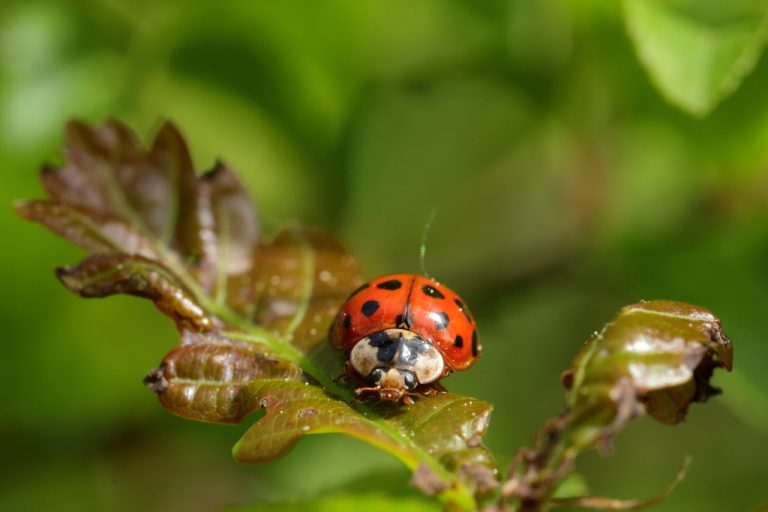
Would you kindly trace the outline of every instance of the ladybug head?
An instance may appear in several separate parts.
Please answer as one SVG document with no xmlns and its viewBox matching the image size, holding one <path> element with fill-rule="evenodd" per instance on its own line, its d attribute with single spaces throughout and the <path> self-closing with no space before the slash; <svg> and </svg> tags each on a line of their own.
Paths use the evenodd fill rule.
<svg viewBox="0 0 768 512">
<path fill-rule="evenodd" d="M 350 352 L 350 362 L 355 371 L 371 383 L 372 387 L 365 389 L 377 392 L 381 399 L 395 401 L 399 400 L 409 392 L 414 391 L 419 385 L 433 382 L 443 376 L 445 367 L 442 355 L 431 343 L 412 332 L 404 329 L 391 328 L 379 331 L 359 340 Z"/>
</svg>

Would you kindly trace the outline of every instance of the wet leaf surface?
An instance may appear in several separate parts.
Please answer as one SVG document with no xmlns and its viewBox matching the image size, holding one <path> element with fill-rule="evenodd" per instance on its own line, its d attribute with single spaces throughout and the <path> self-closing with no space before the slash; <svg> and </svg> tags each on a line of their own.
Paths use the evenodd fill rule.
<svg viewBox="0 0 768 512">
<path fill-rule="evenodd" d="M 179 329 L 197 331 L 213 328 L 213 321 L 195 301 L 193 297 L 163 265 L 142 256 L 115 253 L 111 254 L 98 254 L 91 256 L 78 265 L 56 268 L 56 274 L 66 287 L 85 298 L 99 298 L 119 293 L 133 295 L 153 300 L 160 311 L 175 320 Z"/>
<path fill-rule="evenodd" d="M 361 284 L 356 262 L 334 238 L 325 233 L 315 230 L 303 230 L 295 227 L 283 230 L 267 245 L 263 246 L 258 253 L 254 305 L 254 322 L 290 340 L 302 351 L 307 351 L 325 338 L 328 328 L 336 314 L 342 299 Z"/>
<path fill-rule="evenodd" d="M 24 218 L 39 222 L 92 254 L 78 264 L 59 268 L 56 273 L 66 287 L 83 297 L 103 297 L 119 293 L 148 298 L 177 325 L 181 341 L 144 380 L 166 409 L 180 416 L 213 423 L 236 423 L 263 409 L 263 414 L 235 446 L 234 457 L 242 462 L 263 463 L 285 454 L 303 435 L 333 432 L 347 434 L 391 452 L 417 473 L 413 483 L 455 509 L 474 509 L 474 494 L 483 495 L 497 486 L 495 463 L 482 443 L 492 409 L 487 403 L 449 393 L 417 399 L 412 407 L 389 403 L 357 402 L 351 390 L 335 381 L 342 356 L 325 344 L 326 331 L 344 298 L 361 282 L 356 262 L 334 238 L 322 232 L 291 225 L 270 239 L 261 238 L 257 216 L 245 191 L 230 169 L 221 163 L 197 177 L 185 142 L 173 124 L 165 123 L 146 150 L 132 131 L 115 120 L 95 128 L 79 122 L 68 123 L 64 165 L 44 168 L 40 176 L 50 199 L 18 202 L 15 207 Z"/>
<path fill-rule="evenodd" d="M 557 486 L 573 468 L 574 461 L 579 454 L 596 447 L 604 453 L 611 452 L 611 440 L 630 420 L 646 413 L 660 422 L 673 425 L 683 420 L 691 403 L 705 401 L 720 391 L 709 384 L 715 368 L 733 369 L 733 346 L 721 329 L 720 320 L 705 308 L 673 301 L 648 301 L 624 307 L 611 322 L 587 341 L 576 356 L 571 367 L 561 375 L 563 383 L 568 390 L 566 411 L 548 422 L 540 431 L 536 448 L 519 450 L 510 467 L 510 478 L 502 485 L 502 496 L 519 502 L 521 511 L 542 511 L 559 501 L 551 498 Z M 685 467 L 665 492 L 649 499 L 624 501 L 590 496 L 559 500 L 561 504 L 608 510 L 629 510 L 643 508 L 663 501 L 685 474 Z"/>
<path fill-rule="evenodd" d="M 702 402 L 720 391 L 710 386 L 709 381 L 715 368 L 722 367 L 729 371 L 732 367 L 732 344 L 721 330 L 719 319 L 706 309 L 688 304 L 669 301 L 652 301 L 624 307 L 613 321 L 588 341 L 577 356 L 571 369 L 564 374 L 564 382 L 571 387 L 567 404 L 574 415 L 584 414 L 584 421 L 593 427 L 604 426 L 606 436 L 622 428 L 626 421 L 645 412 L 662 423 L 674 424 L 684 420 L 689 405 L 694 402 Z M 598 415 L 605 415 L 603 420 L 595 421 Z M 582 412 L 594 409 L 595 415 Z"/>
</svg>

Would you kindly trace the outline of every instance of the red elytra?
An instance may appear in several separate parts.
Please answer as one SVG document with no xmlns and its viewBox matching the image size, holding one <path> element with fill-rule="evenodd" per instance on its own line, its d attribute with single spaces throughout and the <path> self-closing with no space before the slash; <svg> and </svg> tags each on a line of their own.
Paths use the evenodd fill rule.
<svg viewBox="0 0 768 512">
<path fill-rule="evenodd" d="M 442 355 L 447 367 L 453 370 L 464 370 L 471 366 L 479 356 L 480 348 L 477 338 L 476 323 L 465 303 L 453 291 L 429 278 L 413 274 L 391 274 L 374 279 L 355 290 L 345 302 L 331 327 L 329 338 L 333 346 L 348 352 L 361 339 L 378 331 L 391 328 L 401 328 L 409 330 L 432 343 Z"/>
</svg>

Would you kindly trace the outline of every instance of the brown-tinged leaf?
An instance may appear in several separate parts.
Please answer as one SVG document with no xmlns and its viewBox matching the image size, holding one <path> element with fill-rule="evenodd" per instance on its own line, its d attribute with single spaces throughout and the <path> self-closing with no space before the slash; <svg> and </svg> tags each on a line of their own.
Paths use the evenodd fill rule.
<svg viewBox="0 0 768 512">
<path fill-rule="evenodd" d="M 118 252 L 152 258 L 156 258 L 157 254 L 149 241 L 131 224 L 118 218 L 97 215 L 93 212 L 74 207 L 66 206 L 54 200 L 25 200 L 15 203 L 16 211 L 25 219 L 41 223 L 57 234 L 68 239 L 77 245 L 93 253 L 109 253 Z"/>
<path fill-rule="evenodd" d="M 199 331 L 211 329 L 214 325 L 214 320 L 197 304 L 192 296 L 169 270 L 159 263 L 140 256 L 131 256 L 124 254 L 97 254 L 87 258 L 78 265 L 56 268 L 56 274 L 67 288 L 85 298 L 99 298 L 117 294 L 127 294 L 147 298 L 153 301 L 160 311 L 175 320 L 180 331 L 184 329 Z"/>
<path fill-rule="evenodd" d="M 235 341 L 208 333 L 187 334 L 185 344 L 169 353 L 158 368 L 148 374 L 145 383 L 157 393 L 162 404 L 173 413 L 194 419 L 223 423 L 237 423 L 250 413 L 263 409 L 267 413 L 249 429 L 234 448 L 234 456 L 242 462 L 261 463 L 275 458 L 286 452 L 304 435 L 323 433 L 344 433 L 392 452 L 413 470 L 424 463 L 424 455 L 456 473 L 474 490 L 484 493 L 494 488 L 497 481 L 494 461 L 480 442 L 488 426 L 491 407 L 484 402 L 448 393 L 418 400 L 415 405 L 406 408 L 387 402 L 379 402 L 361 412 L 360 408 L 341 400 L 307 381 L 297 366 L 270 355 L 267 347 Z M 446 487 L 445 473 L 439 474 L 427 466 Z"/>
<path fill-rule="evenodd" d="M 356 262 L 335 239 L 320 231 L 297 228 L 287 228 L 279 233 L 271 242 L 263 246 L 258 253 L 257 269 L 255 322 L 292 341 L 301 351 L 306 351 L 325 338 L 330 324 L 349 292 L 362 283 Z"/>
<path fill-rule="evenodd" d="M 66 162 L 60 167 L 45 166 L 41 172 L 41 181 L 52 199 L 41 201 L 23 201 L 16 204 L 17 211 L 27 219 L 41 222 L 54 232 L 95 253 L 121 253 L 141 256 L 161 263 L 176 275 L 189 273 L 197 286 L 215 303 L 240 311 L 249 304 L 253 295 L 253 267 L 259 239 L 258 220 L 247 194 L 233 173 L 222 162 L 201 177 L 197 178 L 185 140 L 171 123 L 164 122 L 148 149 L 143 148 L 134 133 L 118 121 L 110 120 L 95 129 L 77 120 L 67 124 Z"/>
<path fill-rule="evenodd" d="M 271 380 L 303 382 L 302 372 L 296 365 L 271 356 L 265 348 L 252 343 L 235 342 L 211 333 L 198 334 L 186 333 L 185 344 L 171 351 L 163 360 L 159 368 L 150 371 L 144 382 L 157 394 L 162 405 L 175 414 L 192 419 L 220 423 L 237 423 L 260 406 L 254 395 L 249 389 L 255 380 Z"/>
<path fill-rule="evenodd" d="M 587 342 L 577 356 L 571 368 L 565 375 L 565 381 L 572 380 L 568 397 L 568 405 L 572 415 L 578 418 L 585 428 L 602 430 L 601 436 L 605 441 L 631 418 L 645 412 L 663 423 L 674 424 L 684 419 L 690 403 L 704 401 L 718 391 L 708 383 L 715 368 L 723 367 L 730 372 L 732 365 L 732 345 L 720 328 L 720 321 L 709 311 L 700 307 L 672 301 L 651 301 L 624 307 L 614 320 Z"/>
<path fill-rule="evenodd" d="M 199 233 L 195 234 L 200 240 L 201 255 L 199 265 L 200 273 L 199 277 L 205 289 L 221 301 L 226 293 L 226 302 L 237 311 L 250 311 L 252 307 L 254 282 L 251 274 L 259 240 L 259 224 L 249 198 L 234 174 L 225 164 L 219 162 L 213 169 L 201 177 L 198 201 Z"/>
<path fill-rule="evenodd" d="M 84 297 L 101 297 L 122 293 L 148 298 L 177 324 L 181 343 L 144 380 L 166 409 L 185 418 L 218 423 L 235 423 L 264 408 L 264 413 L 234 447 L 235 458 L 245 462 L 267 462 L 287 452 L 303 435 L 332 432 L 353 436 L 393 453 L 412 469 L 422 467 L 443 484 L 432 490 L 454 509 L 475 509 L 474 495 L 485 494 L 497 485 L 495 464 L 482 443 L 491 408 L 484 402 L 447 393 L 418 399 L 412 407 L 389 403 L 360 403 L 350 389 L 335 381 L 342 356 L 324 342 L 327 329 L 348 293 L 361 283 L 356 262 L 335 239 L 319 231 L 293 227 L 282 230 L 272 240 L 260 241 L 258 220 L 247 195 L 232 171 L 221 163 L 198 178 L 184 140 L 174 126 L 166 122 L 146 150 L 131 131 L 115 120 L 94 128 L 76 121 L 68 124 L 64 165 L 44 168 L 40 176 L 51 199 L 16 203 L 17 211 L 27 219 L 37 221 L 93 253 L 78 265 L 59 268 L 56 273 L 68 288 Z"/>
<path fill-rule="evenodd" d="M 583 346 L 562 378 L 568 393 L 566 411 L 546 424 L 540 431 L 536 448 L 519 450 L 510 468 L 510 478 L 501 486 L 504 500 L 518 500 L 522 512 L 542 511 L 552 504 L 572 505 L 610 510 L 633 510 L 662 501 L 683 477 L 684 469 L 666 492 L 648 500 L 622 501 L 599 497 L 584 497 L 557 501 L 552 498 L 556 486 L 573 468 L 574 461 L 579 454 L 594 447 L 609 451 L 611 438 L 631 419 L 646 413 L 662 423 L 675 424 L 683 420 L 691 403 L 703 401 L 720 391 L 711 386 L 709 381 L 715 369 L 721 367 L 729 371 L 732 367 L 733 349 L 730 341 L 721 330 L 719 319 L 703 307 L 673 301 L 650 301 L 624 307 L 617 316 Z"/>
</svg>

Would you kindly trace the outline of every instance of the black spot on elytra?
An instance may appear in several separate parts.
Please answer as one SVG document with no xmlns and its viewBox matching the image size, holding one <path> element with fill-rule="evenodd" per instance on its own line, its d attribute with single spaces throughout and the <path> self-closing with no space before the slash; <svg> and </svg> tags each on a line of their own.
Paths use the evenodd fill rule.
<svg viewBox="0 0 768 512">
<path fill-rule="evenodd" d="M 457 335 L 454 341 L 454 346 L 457 348 L 462 348 L 463 346 L 463 340 L 462 336 L 459 335 L 458 337 Z"/>
<path fill-rule="evenodd" d="M 445 330 L 447 327 L 449 322 L 449 318 L 447 314 L 443 312 L 431 312 L 429 315 L 431 319 L 435 322 L 435 327 L 439 330 Z"/>
<path fill-rule="evenodd" d="M 469 322 L 473 322 L 472 317 L 468 309 L 465 304 L 463 304 L 460 300 L 456 299 L 454 301 L 455 303 L 464 315 L 465 315 Z"/>
<path fill-rule="evenodd" d="M 353 297 L 363 290 L 369 287 L 371 283 L 364 283 L 364 284 L 360 286 L 356 289 L 348 296 L 347 300 L 351 299 Z"/>
<path fill-rule="evenodd" d="M 361 308 L 361 312 L 367 317 L 371 316 L 379 309 L 380 305 L 378 301 L 374 300 L 368 300 L 363 304 Z"/>
<path fill-rule="evenodd" d="M 394 279 L 377 284 L 376 287 L 381 289 L 390 290 L 396 290 L 402 287 L 402 283 L 400 280 Z"/>
<path fill-rule="evenodd" d="M 477 357 L 478 353 L 478 345 L 477 332 L 478 331 L 474 330 L 472 336 L 472 343 L 471 348 L 473 357 Z"/>
<path fill-rule="evenodd" d="M 440 291 L 430 285 L 424 285 L 422 288 L 422 292 L 426 295 L 433 298 L 440 299 L 444 299 L 445 297 Z"/>
<path fill-rule="evenodd" d="M 348 329 L 351 325 L 351 318 L 348 314 L 344 313 L 343 316 L 343 325 L 344 329 Z"/>
</svg>

